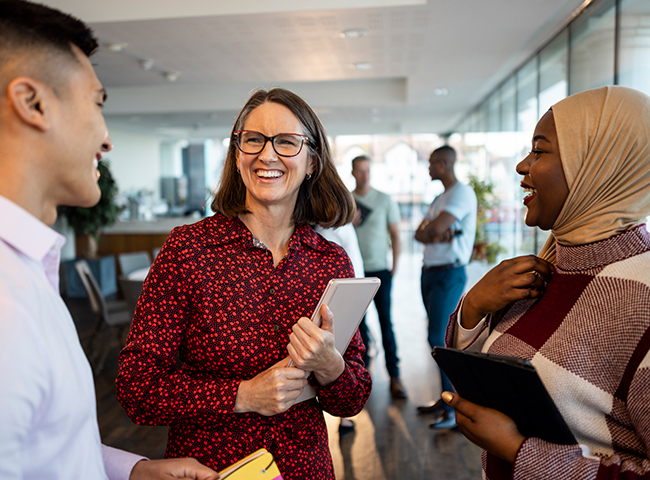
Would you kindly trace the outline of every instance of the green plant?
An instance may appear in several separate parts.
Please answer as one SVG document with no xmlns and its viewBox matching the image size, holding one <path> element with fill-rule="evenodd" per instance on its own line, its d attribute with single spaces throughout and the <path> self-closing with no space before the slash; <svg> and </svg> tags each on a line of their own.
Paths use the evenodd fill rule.
<svg viewBox="0 0 650 480">
<path fill-rule="evenodd" d="M 96 241 L 100 234 L 101 228 L 115 223 L 118 215 L 124 208 L 116 204 L 115 200 L 118 191 L 118 187 L 110 171 L 109 166 L 107 161 L 101 161 L 98 165 L 100 176 L 98 183 L 101 193 L 101 198 L 97 204 L 91 208 L 73 207 L 59 207 L 59 213 L 66 218 L 69 225 L 73 230 L 76 236 L 91 235 Z"/>
<path fill-rule="evenodd" d="M 490 212 L 498 205 L 498 201 L 493 191 L 494 187 L 493 183 L 489 181 L 481 181 L 476 175 L 470 175 L 468 183 L 473 189 L 477 198 L 477 225 L 472 260 L 485 260 L 489 263 L 495 263 L 499 253 L 505 253 L 508 251 L 497 242 L 489 242 L 486 227 L 490 219 Z"/>
</svg>

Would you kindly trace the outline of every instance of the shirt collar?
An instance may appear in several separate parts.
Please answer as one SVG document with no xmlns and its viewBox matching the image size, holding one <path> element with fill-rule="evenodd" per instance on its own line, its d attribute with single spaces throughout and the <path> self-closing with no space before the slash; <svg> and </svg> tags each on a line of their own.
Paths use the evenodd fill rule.
<svg viewBox="0 0 650 480">
<path fill-rule="evenodd" d="M 42 265 L 48 279 L 55 289 L 58 289 L 58 270 L 61 249 L 65 243 L 65 237 L 61 235 L 19 206 L 4 197 L 0 196 L 0 240 L 23 255 Z"/>
<path fill-rule="evenodd" d="M 248 248 L 255 247 L 252 234 L 239 218 L 228 218 L 216 212 L 210 219 L 210 223 L 216 227 L 221 222 L 225 222 L 227 226 L 226 231 L 230 232 L 228 236 L 219 238 L 216 242 L 222 244 L 229 243 L 239 237 Z M 310 227 L 307 225 L 298 225 L 290 239 L 288 249 L 292 251 L 298 250 L 304 245 L 308 246 L 314 250 L 324 252 L 330 249 L 329 244 Z M 215 240 L 214 236 L 211 240 Z"/>
</svg>

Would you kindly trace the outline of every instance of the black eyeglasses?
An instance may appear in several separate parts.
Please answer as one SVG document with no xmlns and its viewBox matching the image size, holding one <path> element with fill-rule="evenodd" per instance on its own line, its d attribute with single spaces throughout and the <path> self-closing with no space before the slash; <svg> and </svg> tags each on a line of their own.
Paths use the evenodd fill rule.
<svg viewBox="0 0 650 480">
<path fill-rule="evenodd" d="M 304 143 L 309 143 L 309 137 L 300 134 L 284 133 L 268 137 L 259 132 L 244 130 L 239 130 L 234 132 L 237 147 L 244 153 L 253 155 L 262 152 L 267 142 L 271 142 L 273 149 L 279 156 L 288 157 L 292 157 L 298 155 L 301 151 Z"/>
</svg>

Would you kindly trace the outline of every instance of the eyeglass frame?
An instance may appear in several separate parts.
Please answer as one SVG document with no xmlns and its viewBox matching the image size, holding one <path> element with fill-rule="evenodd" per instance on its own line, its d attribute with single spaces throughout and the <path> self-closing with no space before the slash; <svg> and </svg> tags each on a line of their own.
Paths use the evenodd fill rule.
<svg viewBox="0 0 650 480">
<path fill-rule="evenodd" d="M 249 155 L 256 155 L 262 152 L 266 146 L 267 143 L 270 142 L 275 153 L 282 157 L 289 158 L 294 157 L 300 154 L 305 143 L 309 144 L 310 140 L 308 136 L 300 134 L 294 133 L 280 133 L 276 135 L 269 137 L 265 135 L 260 132 L 249 130 L 239 130 L 232 132 L 236 137 L 236 145 L 239 150 L 243 153 Z M 276 149 L 274 142 L 275 138 L 284 135 L 289 135 L 301 137 L 303 138 L 299 149 L 297 153 L 293 155 L 288 155 L 280 154 Z M 242 133 L 253 133 L 261 135 L 264 139 L 264 143 L 259 151 L 255 153 L 248 153 L 242 150 L 239 141 L 240 136 L 238 136 Z"/>
</svg>

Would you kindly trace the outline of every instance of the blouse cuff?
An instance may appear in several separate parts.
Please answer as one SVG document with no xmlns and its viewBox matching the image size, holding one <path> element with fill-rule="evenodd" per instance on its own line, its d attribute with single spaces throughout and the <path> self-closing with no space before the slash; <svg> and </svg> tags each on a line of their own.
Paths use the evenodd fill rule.
<svg viewBox="0 0 650 480">
<path fill-rule="evenodd" d="M 320 400 L 325 400 L 331 398 L 341 398 L 348 392 L 352 384 L 356 383 L 356 377 L 353 377 L 349 367 L 346 362 L 345 369 L 339 377 L 330 385 L 326 387 L 320 386 L 316 380 L 313 385 L 317 392 L 317 394 Z"/>
<path fill-rule="evenodd" d="M 128 452 L 104 445 L 102 445 L 102 454 L 107 477 L 110 480 L 128 480 L 135 464 L 142 460 L 149 460 L 145 457 Z"/>
<path fill-rule="evenodd" d="M 453 334 L 453 347 L 459 349 L 467 349 L 480 335 L 486 327 L 487 316 L 482 319 L 473 329 L 465 329 L 462 325 L 461 311 L 464 298 L 463 298 L 457 310 L 455 327 Z"/>
</svg>

